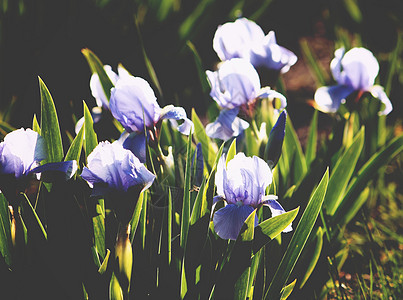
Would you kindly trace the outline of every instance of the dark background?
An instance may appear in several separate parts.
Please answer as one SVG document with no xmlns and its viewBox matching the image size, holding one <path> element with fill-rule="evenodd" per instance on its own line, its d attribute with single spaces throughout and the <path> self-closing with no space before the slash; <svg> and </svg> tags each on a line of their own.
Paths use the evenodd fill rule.
<svg viewBox="0 0 403 300">
<path fill-rule="evenodd" d="M 307 38 L 322 66 L 327 70 L 334 51 L 335 27 L 345 27 L 351 35 L 357 33 L 362 38 L 362 44 L 368 47 L 378 58 L 391 52 L 396 46 L 398 33 L 402 26 L 403 7 L 400 0 L 376 0 L 354 1 L 359 4 L 360 14 L 354 16 L 354 10 L 345 4 L 353 1 L 286 0 L 260 1 L 178 1 L 172 0 L 164 1 L 72 0 L 41 0 L 31 1 L 21 0 L 9 1 L 3 0 L 0 15 L 0 114 L 11 108 L 5 120 L 15 128 L 31 126 L 34 113 L 40 116 L 40 102 L 38 76 L 42 78 L 53 96 L 63 132 L 67 130 L 73 132 L 72 114 L 82 117 L 82 100 L 86 101 L 89 107 L 96 105 L 89 88 L 90 70 L 84 57 L 81 53 L 81 48 L 89 48 L 106 64 L 110 64 L 115 71 L 118 63 L 122 63 L 133 75 L 143 77 L 151 83 L 145 64 L 138 32 L 135 25 L 136 16 L 146 52 L 154 67 L 164 95 L 159 95 L 154 87 L 160 105 L 172 104 L 184 106 L 189 115 L 193 106 L 202 117 L 212 100 L 202 89 L 192 54 L 186 46 L 186 41 L 190 40 L 196 47 L 205 69 L 212 69 L 219 59 L 212 48 L 212 39 L 218 25 L 233 20 L 242 11 L 242 15 L 255 20 L 265 32 L 274 30 L 279 44 L 295 52 L 300 60 L 284 77 L 288 93 L 288 110 L 297 126 L 302 126 L 311 119 L 301 112 L 311 113 L 312 109 L 305 102 L 312 98 L 316 87 L 312 76 L 303 61 L 299 45 L 301 38 Z M 401 115 L 402 76 L 395 75 L 390 97 L 395 107 L 391 119 Z M 386 70 L 381 67 L 380 82 L 384 80 Z M 196 20 L 186 31 L 184 26 L 191 20 Z"/>
</svg>

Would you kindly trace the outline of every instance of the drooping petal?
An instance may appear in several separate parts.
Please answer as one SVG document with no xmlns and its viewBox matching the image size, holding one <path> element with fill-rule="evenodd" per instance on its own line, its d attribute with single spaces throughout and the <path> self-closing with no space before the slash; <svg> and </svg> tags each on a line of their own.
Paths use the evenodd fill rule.
<svg viewBox="0 0 403 300">
<path fill-rule="evenodd" d="M 188 135 L 189 135 L 193 128 L 193 123 L 189 118 L 188 120 L 187 115 L 185 109 L 181 107 L 175 107 L 172 105 L 168 105 L 163 108 L 161 112 L 160 119 L 161 120 L 166 119 L 181 120 L 185 121 L 180 125 L 178 126 L 177 130 L 183 134 Z"/>
<path fill-rule="evenodd" d="M 213 47 L 219 58 L 223 61 L 235 58 L 244 58 L 248 59 L 249 51 L 252 44 L 260 42 L 264 39 L 264 32 L 256 23 L 245 18 L 241 18 L 233 22 L 229 22 L 225 24 L 218 26 L 213 39 Z"/>
<path fill-rule="evenodd" d="M 220 66 L 218 70 L 214 72 L 208 71 L 206 73 L 211 85 L 211 90 L 210 95 L 218 104 L 221 108 L 228 109 L 233 109 L 249 102 L 250 101 L 255 99 L 260 89 L 260 81 L 258 73 L 248 61 L 236 58 L 223 62 Z"/>
<path fill-rule="evenodd" d="M 341 104 L 345 102 L 347 97 L 354 91 L 354 88 L 344 85 L 337 85 L 333 86 L 326 86 L 318 88 L 314 95 L 314 99 L 317 105 L 318 109 L 322 111 L 327 113 L 331 112 L 332 113 L 336 112 Z"/>
<path fill-rule="evenodd" d="M 283 214 L 285 211 L 281 205 L 276 201 L 278 198 L 277 196 L 273 195 L 268 195 L 263 203 L 264 205 L 269 207 L 271 211 L 273 217 Z M 291 224 L 287 226 L 283 231 L 285 233 L 292 231 L 292 224 Z"/>
<path fill-rule="evenodd" d="M 128 133 L 125 130 L 117 141 L 118 142 L 122 144 L 123 148 L 130 150 L 140 161 L 140 162 L 145 163 L 146 161 L 146 139 L 144 131 L 142 132 L 136 132 Z"/>
<path fill-rule="evenodd" d="M 35 168 L 29 172 L 32 173 L 41 173 L 42 175 L 41 179 L 47 182 L 52 182 L 55 177 L 59 177 L 59 174 L 63 176 L 65 180 L 67 180 L 73 177 L 73 176 L 77 171 L 78 167 L 77 165 L 77 161 L 73 160 L 69 161 L 68 161 L 49 163 L 45 164 Z"/>
<path fill-rule="evenodd" d="M 91 92 L 97 103 L 97 106 L 107 108 L 109 107 L 109 101 L 101 84 L 99 77 L 97 73 L 93 73 L 90 80 L 90 86 Z M 114 72 L 112 70 L 111 66 L 105 64 L 104 69 L 109 78 L 113 84 L 117 84 L 116 83 L 118 79 L 118 75 Z"/>
<path fill-rule="evenodd" d="M 253 212 L 254 208 L 250 206 L 246 205 L 239 206 L 235 204 L 229 204 L 215 212 L 213 218 L 214 228 L 219 237 L 223 239 L 227 239 L 236 240 L 239 233 L 245 221 L 249 215 Z M 257 215 L 255 221 L 255 227 L 258 223 Z"/>
<path fill-rule="evenodd" d="M 156 100 L 155 94 L 147 81 L 139 77 L 128 76 L 124 76 L 118 80 L 114 88 L 111 89 L 110 109 L 112 114 L 122 125 L 128 132 L 137 132 L 144 131 L 144 127 L 151 127 L 159 121 L 161 109 Z"/>
<path fill-rule="evenodd" d="M 225 141 L 233 137 L 240 135 L 243 131 L 249 127 L 249 123 L 237 117 L 239 109 L 235 108 L 230 110 L 222 110 L 217 118 L 215 122 L 211 123 L 206 126 L 206 132 L 209 137 L 213 138 L 217 138 Z"/>
<path fill-rule="evenodd" d="M 385 106 L 385 108 L 381 111 L 378 113 L 381 115 L 386 115 L 390 113 L 393 109 L 392 103 L 384 91 L 383 87 L 378 85 L 373 85 L 375 86 L 371 87 L 369 91 L 370 91 L 373 96 L 374 97 L 380 100 Z"/>
<path fill-rule="evenodd" d="M 293 64 L 294 65 L 297 61 L 297 56 L 291 51 L 277 44 L 274 31 L 270 31 L 260 44 L 255 44 L 251 50 L 250 59 L 251 62 L 255 67 L 264 66 L 270 69 L 281 71 L 281 73 L 287 72 Z"/>
<path fill-rule="evenodd" d="M 32 169 L 39 165 L 39 163 L 47 157 L 45 143 L 44 139 L 37 133 L 30 129 L 26 129 L 21 128 L 10 133 L 5 136 L 4 141 L 0 145 L 0 174 L 13 174 L 17 178 L 27 174 Z"/>
</svg>

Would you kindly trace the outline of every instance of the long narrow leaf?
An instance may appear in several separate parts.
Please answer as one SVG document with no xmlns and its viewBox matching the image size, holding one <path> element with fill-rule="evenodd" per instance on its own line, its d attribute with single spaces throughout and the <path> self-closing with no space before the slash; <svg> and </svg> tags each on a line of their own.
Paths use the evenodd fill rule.
<svg viewBox="0 0 403 300">
<path fill-rule="evenodd" d="M 360 194 L 365 188 L 370 180 L 375 176 L 376 176 L 377 172 L 382 166 L 386 165 L 389 161 L 403 150 L 403 136 L 399 136 L 394 139 L 373 155 L 367 162 L 359 171 L 356 176 L 351 182 L 348 187 L 345 195 L 337 209 L 332 219 L 333 224 L 339 224 L 340 220 L 343 219 L 343 215 L 347 214 L 350 209 L 351 203 L 354 199 L 357 199 Z"/>
<path fill-rule="evenodd" d="M 322 205 L 327 188 L 329 177 L 329 170 L 327 169 L 321 181 L 312 196 L 304 212 L 298 225 L 283 257 L 265 296 L 265 299 L 277 299 L 281 296 L 281 291 L 285 285 L 303 249 L 311 231 L 315 223 Z"/>
<path fill-rule="evenodd" d="M 313 116 L 311 123 L 310 128 L 307 145 L 306 148 L 306 154 L 305 152 L 306 162 L 307 166 L 309 166 L 315 158 L 316 157 L 317 139 L 317 128 L 318 114 L 318 110 L 315 110 Z"/>
<path fill-rule="evenodd" d="M 7 201 L 2 193 L 0 193 L 0 250 L 1 254 L 5 261 L 7 265 L 11 265 L 12 260 L 11 257 L 11 253 L 10 249 L 11 243 L 11 226 L 8 207 L 7 205 Z"/>
<path fill-rule="evenodd" d="M 84 131 L 84 146 L 86 157 L 88 157 L 88 156 L 97 145 L 98 143 L 96 134 L 93 127 L 93 120 L 90 112 L 85 102 L 83 100 L 84 119 L 84 123 L 83 127 L 85 128 Z"/>
<path fill-rule="evenodd" d="M 184 191 L 182 211 L 181 221 L 181 225 L 180 246 L 184 249 L 186 246 L 187 236 L 189 228 L 190 214 L 190 196 L 191 174 L 191 169 L 192 147 L 191 149 L 192 141 L 192 134 L 189 134 L 187 148 L 187 155 L 185 171 L 185 178 Z"/>
<path fill-rule="evenodd" d="M 103 63 L 100 60 L 91 50 L 87 49 L 82 49 L 81 51 L 82 53 L 85 57 L 89 65 L 92 72 L 97 74 L 99 78 L 104 92 L 108 100 L 109 101 L 111 93 L 111 88 L 115 86 L 113 84 L 112 82 L 105 71 Z"/>
<path fill-rule="evenodd" d="M 358 134 L 354 139 L 351 145 L 345 152 L 338 161 L 334 169 L 333 170 L 329 180 L 328 191 L 326 194 L 324 202 L 324 206 L 328 215 L 333 215 L 341 201 L 344 195 L 343 192 L 346 188 L 349 181 L 354 171 L 359 157 L 363 148 L 365 135 L 364 128 L 363 126 Z"/>
<path fill-rule="evenodd" d="M 59 124 L 57 115 L 54 103 L 50 93 L 45 84 L 39 76 L 39 82 L 41 98 L 41 136 L 45 139 L 46 143 L 47 151 L 47 158 L 46 162 L 59 162 L 63 160 L 64 155 Z"/>
<path fill-rule="evenodd" d="M 76 160 L 78 164 L 80 158 L 83 144 L 84 130 L 84 125 L 80 130 L 76 137 L 74 139 L 70 146 L 70 147 L 65 157 L 65 161 L 72 160 Z"/>
</svg>

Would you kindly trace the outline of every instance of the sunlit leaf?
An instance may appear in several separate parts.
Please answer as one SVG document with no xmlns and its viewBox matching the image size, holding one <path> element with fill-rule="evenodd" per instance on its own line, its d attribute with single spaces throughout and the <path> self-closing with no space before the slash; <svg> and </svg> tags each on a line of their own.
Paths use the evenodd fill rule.
<svg viewBox="0 0 403 300">
<path fill-rule="evenodd" d="M 54 103 L 50 93 L 45 84 L 40 77 L 39 79 L 40 90 L 41 98 L 41 136 L 45 139 L 46 143 L 47 153 L 47 157 L 46 162 L 61 162 L 64 156 L 63 148 L 59 124 L 57 115 Z"/>
<path fill-rule="evenodd" d="M 265 295 L 265 299 L 275 299 L 280 297 L 281 291 L 285 285 L 303 249 L 311 231 L 315 223 L 322 205 L 325 196 L 329 178 L 329 170 L 327 169 L 321 181 L 312 196 L 299 222 L 291 240 L 270 285 L 268 290 Z"/>
</svg>

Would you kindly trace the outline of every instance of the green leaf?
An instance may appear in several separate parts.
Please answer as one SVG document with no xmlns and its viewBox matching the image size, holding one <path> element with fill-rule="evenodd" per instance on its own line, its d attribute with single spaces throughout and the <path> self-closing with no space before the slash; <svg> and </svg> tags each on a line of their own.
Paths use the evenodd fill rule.
<svg viewBox="0 0 403 300">
<path fill-rule="evenodd" d="M 194 45 L 191 41 L 187 40 L 186 44 L 190 50 L 193 56 L 201 85 L 202 86 L 202 90 L 204 93 L 208 93 L 210 89 L 210 85 L 208 81 L 206 76 L 205 69 L 203 68 L 201 59 Z"/>
<path fill-rule="evenodd" d="M 34 114 L 32 126 L 32 130 L 36 132 L 40 135 L 41 135 L 41 131 L 40 126 L 37 120 L 36 114 Z"/>
<path fill-rule="evenodd" d="M 101 85 L 106 96 L 108 100 L 109 101 L 111 93 L 111 88 L 115 87 L 106 72 L 103 64 L 100 60 L 91 50 L 87 49 L 82 49 L 81 51 L 82 53 L 85 57 L 90 67 L 92 73 L 96 73 L 100 79 Z"/>
<path fill-rule="evenodd" d="M 315 240 L 314 248 L 310 251 L 309 255 L 311 256 L 311 259 L 302 279 L 300 285 L 300 289 L 302 289 L 306 282 L 307 281 L 314 270 L 318 260 L 319 259 L 323 244 L 323 233 L 324 233 L 321 227 L 319 227 L 316 233 Z"/>
<path fill-rule="evenodd" d="M 193 207 L 190 221 L 190 225 L 194 225 L 199 218 L 203 215 L 201 215 L 202 205 L 203 200 L 205 200 L 205 189 L 208 179 L 204 179 L 202 182 L 202 183 L 197 194 Z"/>
<path fill-rule="evenodd" d="M 145 191 L 141 193 L 140 194 L 134 210 L 133 215 L 133 216 L 130 223 L 131 227 L 131 235 L 130 233 L 131 239 L 132 244 L 133 242 L 136 230 L 138 226 L 139 222 L 144 199 L 145 195 Z"/>
<path fill-rule="evenodd" d="M 7 265 L 11 265 L 12 261 L 10 248 L 11 244 L 11 224 L 10 220 L 8 207 L 8 203 L 3 194 L 1 192 L 0 195 L 0 250 L 1 254 L 5 261 Z"/>
<path fill-rule="evenodd" d="M 105 258 L 100 267 L 98 270 L 98 271 L 101 275 L 105 273 L 107 268 L 108 263 L 110 255 L 110 251 L 111 250 L 107 249 L 107 254 L 106 252 Z"/>
<path fill-rule="evenodd" d="M 325 196 L 329 178 L 329 170 L 327 169 L 321 181 L 312 196 L 305 210 L 283 257 L 271 283 L 268 290 L 265 295 L 265 299 L 278 299 L 284 286 L 285 286 L 288 279 L 303 249 L 311 231 L 315 223 L 322 205 Z"/>
<path fill-rule="evenodd" d="M 64 155 L 59 124 L 57 115 L 53 100 L 48 89 L 45 84 L 39 76 L 39 80 L 41 99 L 41 134 L 44 139 L 46 143 L 47 153 L 47 157 L 46 162 L 62 162 Z"/>
<path fill-rule="evenodd" d="M 86 156 L 87 157 L 97 145 L 98 143 L 97 136 L 94 130 L 93 125 L 93 120 L 90 112 L 85 102 L 83 100 L 84 119 L 84 123 L 83 127 L 85 128 L 84 131 L 84 148 Z"/>
<path fill-rule="evenodd" d="M 234 139 L 231 144 L 228 150 L 226 160 L 226 165 L 227 165 L 229 161 L 233 159 L 236 154 L 236 139 Z"/>
<path fill-rule="evenodd" d="M 197 114 L 193 107 L 192 109 L 192 121 L 194 125 L 194 133 L 193 133 L 196 143 L 197 143 L 201 142 L 203 155 L 207 164 L 209 168 L 210 171 L 215 161 L 217 155 L 216 152 L 217 152 L 206 133 L 204 127 Z"/>
<path fill-rule="evenodd" d="M 187 236 L 189 228 L 190 212 L 190 198 L 191 176 L 191 172 L 192 150 L 192 134 L 189 134 L 187 148 L 187 155 L 185 171 L 185 177 L 184 192 L 182 210 L 181 222 L 180 245 L 183 249 L 186 247 Z"/>
<path fill-rule="evenodd" d="M 365 135 L 364 128 L 363 126 L 360 131 L 356 136 L 353 141 L 351 145 L 338 160 L 333 170 L 329 180 L 328 190 L 327 191 L 324 202 L 324 206 L 328 215 L 333 215 L 338 207 L 343 198 L 345 190 L 350 179 L 354 171 L 359 157 L 363 148 Z"/>
<path fill-rule="evenodd" d="M 146 52 L 140 29 L 140 27 L 137 19 L 135 15 L 134 15 L 136 27 L 143 55 L 144 60 L 150 77 L 153 83 L 158 90 L 160 96 L 162 96 L 163 95 L 161 87 L 154 68 Z"/>
<path fill-rule="evenodd" d="M 74 139 L 70 146 L 70 147 L 65 157 L 65 161 L 74 160 L 76 160 L 78 165 L 79 165 L 80 155 L 81 157 L 81 152 L 83 145 L 84 129 L 84 125 L 80 130 L 76 137 Z"/>
<path fill-rule="evenodd" d="M 306 148 L 306 154 L 305 152 L 306 162 L 307 166 L 311 166 L 310 165 L 315 158 L 316 157 L 317 139 L 317 126 L 318 114 L 318 110 L 315 110 L 313 116 L 311 123 L 310 128 L 307 145 Z"/>
<path fill-rule="evenodd" d="M 377 175 L 377 171 L 383 166 L 387 164 L 389 161 L 403 150 L 403 135 L 395 138 L 373 155 L 358 172 L 356 177 L 352 179 L 347 189 L 347 191 L 341 202 L 332 218 L 332 223 L 339 226 L 344 225 L 340 223 L 345 217 L 345 215 L 350 215 L 350 210 L 355 208 L 350 205 L 357 200 L 362 191 L 367 187 L 368 183 L 373 177 Z"/>
<path fill-rule="evenodd" d="M 260 223 L 255 229 L 255 236 L 253 242 L 253 250 L 256 254 L 262 247 L 273 239 L 278 235 L 294 220 L 297 215 L 299 211 L 299 206 L 295 209 L 284 213 L 275 217 L 270 218 Z"/>
<path fill-rule="evenodd" d="M 45 239 L 47 239 L 47 235 L 46 231 L 35 210 L 32 206 L 30 202 L 25 193 L 22 193 L 23 197 L 28 205 L 28 206 L 34 217 L 39 227 L 40 228 Z"/>
<path fill-rule="evenodd" d="M 228 262 L 224 266 L 220 274 L 220 278 L 216 285 L 215 294 L 215 299 L 246 299 L 249 279 L 251 260 L 251 249 L 255 226 L 256 210 L 254 210 L 245 221 L 243 225 L 233 248 Z"/>
<path fill-rule="evenodd" d="M 291 121 L 291 118 L 289 117 L 286 123 L 286 130 L 285 134 L 284 145 L 287 148 L 282 153 L 287 152 L 289 159 L 293 158 L 290 170 L 293 170 L 293 176 L 295 183 L 299 183 L 297 182 L 302 179 L 304 174 L 307 172 L 307 167 L 305 157 L 303 154 L 300 142 Z"/>
<path fill-rule="evenodd" d="M 104 199 L 99 199 L 97 204 L 96 205 L 96 211 L 97 215 L 96 216 L 92 218 L 93 222 L 94 238 L 95 246 L 98 254 L 104 259 L 106 251 L 105 242 L 105 214 Z"/>
<path fill-rule="evenodd" d="M 167 216 L 167 243 L 168 265 L 172 264 L 171 263 L 172 257 L 172 216 L 173 212 L 172 201 L 172 193 L 170 188 L 169 191 L 168 203 Z"/>
<path fill-rule="evenodd" d="M 318 63 L 319 60 L 315 58 L 313 53 L 312 52 L 307 40 L 306 39 L 302 39 L 301 38 L 300 43 L 301 50 L 305 59 L 308 63 L 308 65 L 312 72 L 314 76 L 316 83 L 317 87 L 321 86 L 325 86 L 326 84 L 329 80 L 329 76 L 327 74 L 323 69 Z"/>
<path fill-rule="evenodd" d="M 280 300 L 286 300 L 290 295 L 294 288 L 296 283 L 296 278 L 293 282 L 286 286 L 284 288 L 282 292 Z"/>
</svg>

